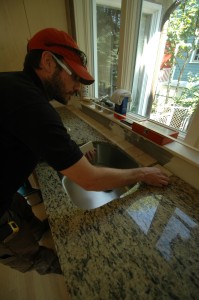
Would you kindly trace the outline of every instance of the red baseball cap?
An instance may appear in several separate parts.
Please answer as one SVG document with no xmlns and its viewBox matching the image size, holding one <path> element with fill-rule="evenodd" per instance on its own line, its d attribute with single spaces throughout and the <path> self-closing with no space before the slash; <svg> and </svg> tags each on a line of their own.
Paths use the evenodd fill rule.
<svg viewBox="0 0 199 300">
<path fill-rule="evenodd" d="M 81 51 L 76 43 L 69 34 L 63 31 L 58 30 L 54 28 L 46 28 L 36 33 L 29 41 L 27 47 L 27 51 L 39 49 L 49 51 L 56 54 L 63 56 L 64 60 L 74 73 L 80 77 L 80 82 L 84 84 L 89 85 L 93 83 L 94 79 L 89 73 L 86 66 L 87 62 L 87 58 L 84 52 Z"/>
</svg>

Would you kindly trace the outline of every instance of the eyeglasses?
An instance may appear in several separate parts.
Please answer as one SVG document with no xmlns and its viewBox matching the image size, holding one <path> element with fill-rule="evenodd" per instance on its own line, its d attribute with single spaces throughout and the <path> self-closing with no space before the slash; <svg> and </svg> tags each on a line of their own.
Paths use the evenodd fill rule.
<svg viewBox="0 0 199 300">
<path fill-rule="evenodd" d="M 55 60 L 59 66 L 60 65 L 71 77 L 72 73 L 64 63 L 62 63 L 62 61 L 57 58 L 53 53 L 49 52 Z"/>
<path fill-rule="evenodd" d="M 80 81 L 80 77 L 77 75 L 71 72 L 66 65 L 51 52 L 49 52 L 55 60 L 59 66 L 60 65 L 70 76 L 72 76 L 74 81 L 78 82 Z"/>
<path fill-rule="evenodd" d="M 71 47 L 63 44 L 57 44 L 52 43 L 48 44 L 45 45 L 49 46 L 59 46 L 67 49 L 73 52 L 79 56 L 82 64 L 85 68 L 87 65 L 87 58 L 86 54 L 82 51 L 76 48 Z"/>
</svg>

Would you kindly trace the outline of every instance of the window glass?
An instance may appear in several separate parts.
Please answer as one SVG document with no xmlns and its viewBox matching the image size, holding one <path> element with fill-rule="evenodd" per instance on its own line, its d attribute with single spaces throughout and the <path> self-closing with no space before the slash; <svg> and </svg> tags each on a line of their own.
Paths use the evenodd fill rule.
<svg viewBox="0 0 199 300">
<path fill-rule="evenodd" d="M 108 1 L 107 4 L 103 4 L 102 1 L 98 1 L 96 6 L 97 22 L 97 60 L 98 82 L 98 96 L 100 97 L 106 95 L 106 94 L 111 95 L 116 88 L 117 77 L 118 65 L 119 37 L 120 25 L 120 19 L 121 9 L 117 6 L 121 6 L 121 2 L 116 1 L 112 1 L 112 7 Z"/>
<path fill-rule="evenodd" d="M 191 126 L 190 125 L 195 116 L 195 112 L 198 108 L 199 94 L 198 90 L 199 80 L 198 58 L 199 60 L 198 44 L 199 32 L 197 18 L 193 17 L 199 15 L 199 0 L 179 1 L 175 1 L 176 8 L 171 12 L 171 7 L 174 6 L 172 1 L 165 2 L 161 1 L 152 2 L 146 1 L 142 1 L 142 9 L 138 41 L 135 39 L 126 39 L 123 45 L 123 49 L 119 52 L 119 41 L 123 39 L 119 32 L 124 32 L 124 27 L 128 29 L 128 27 L 130 32 L 137 31 L 133 24 L 132 19 L 139 18 L 139 12 L 134 15 L 134 7 L 137 8 L 139 1 L 134 0 L 135 5 L 133 6 L 131 0 L 126 0 L 127 5 L 122 5 L 122 12 L 121 9 L 121 0 L 119 6 L 117 0 L 96 0 L 96 8 L 94 18 L 96 21 L 96 38 L 93 42 L 97 44 L 97 59 L 95 62 L 95 68 L 97 69 L 98 97 L 107 95 L 111 96 L 114 90 L 118 87 L 127 89 L 132 92 L 132 101 L 129 107 L 128 115 L 136 114 L 173 128 L 180 131 L 184 136 Z M 123 55 L 121 77 L 118 71 L 118 62 Z M 169 12 L 169 17 L 162 27 L 162 21 L 165 16 L 165 12 Z M 121 15 L 125 16 L 125 27 L 120 21 Z M 135 45 L 137 42 L 136 53 L 131 44 Z M 125 29 L 125 30 L 125 36 L 132 36 Z M 135 66 L 132 73 L 130 65 Z"/>
<path fill-rule="evenodd" d="M 137 52 L 135 72 L 132 93 L 133 102 L 131 106 L 131 112 L 145 116 L 146 116 L 146 108 L 148 99 L 146 91 L 148 76 L 149 78 L 149 70 L 147 70 L 147 67 L 152 54 L 149 46 L 150 38 L 150 29 L 152 21 L 152 15 L 150 14 L 142 13 L 141 17 L 139 35 L 138 43 L 137 48 Z"/>
<path fill-rule="evenodd" d="M 193 62 L 199 62 L 198 41 L 198 37 L 199 35 L 197 18 L 193 17 L 199 15 L 199 0 L 191 0 L 189 1 L 182 1 L 170 16 L 167 26 L 165 47 L 160 66 L 158 78 L 150 116 L 154 120 L 186 133 L 193 115 L 199 103 L 199 69 L 198 64 Z"/>
<path fill-rule="evenodd" d="M 199 48 L 195 50 L 192 57 L 191 62 L 198 63 L 199 63 Z"/>
</svg>

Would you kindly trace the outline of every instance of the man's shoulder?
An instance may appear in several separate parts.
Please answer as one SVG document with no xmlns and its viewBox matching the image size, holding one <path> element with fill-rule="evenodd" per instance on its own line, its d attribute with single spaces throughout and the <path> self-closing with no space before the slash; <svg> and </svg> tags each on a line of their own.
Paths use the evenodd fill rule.
<svg viewBox="0 0 199 300">
<path fill-rule="evenodd" d="M 20 79 L 18 80 L 25 78 L 26 76 L 26 74 L 22 71 L 13 71 L 11 72 L 0 72 L 0 79 L 3 80 L 7 80 Z"/>
<path fill-rule="evenodd" d="M 35 87 L 35 86 L 33 82 L 29 76 L 25 73 L 21 71 L 17 71 L 19 72 L 6 72 L 0 73 L 0 87 L 1 91 L 6 88 L 13 89 L 18 89 L 22 88 L 24 91 L 27 87 L 28 89 L 31 87 Z"/>
<path fill-rule="evenodd" d="M 25 107 L 23 106 L 34 105 L 39 104 L 47 102 L 45 94 L 40 84 L 35 81 L 30 74 L 23 72 L 6 72 L 0 74 L 0 101 L 2 110 L 10 111 L 11 107 L 14 112 L 14 108 Z"/>
</svg>

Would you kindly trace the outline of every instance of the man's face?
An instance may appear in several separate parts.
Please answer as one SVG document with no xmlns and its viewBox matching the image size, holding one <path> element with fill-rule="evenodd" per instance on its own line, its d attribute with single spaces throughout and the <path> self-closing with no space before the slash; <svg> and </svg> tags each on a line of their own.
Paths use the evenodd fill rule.
<svg viewBox="0 0 199 300">
<path fill-rule="evenodd" d="M 58 66 L 57 65 L 51 77 L 43 82 L 46 90 L 50 97 L 50 98 L 54 99 L 63 104 L 67 104 L 71 97 L 71 96 L 80 91 L 80 83 L 78 79 L 75 75 L 71 75 L 67 74 L 65 70 L 62 69 Z"/>
</svg>

